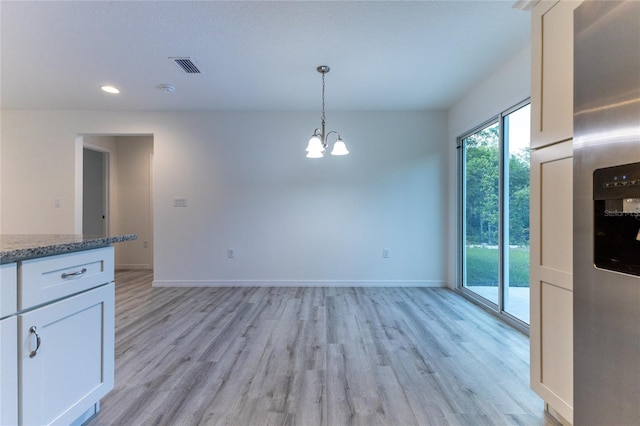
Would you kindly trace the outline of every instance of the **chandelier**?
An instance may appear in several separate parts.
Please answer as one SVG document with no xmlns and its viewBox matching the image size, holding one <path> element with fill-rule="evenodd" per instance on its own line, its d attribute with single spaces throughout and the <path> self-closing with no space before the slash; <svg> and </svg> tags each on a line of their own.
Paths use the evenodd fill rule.
<svg viewBox="0 0 640 426">
<path fill-rule="evenodd" d="M 322 105 L 321 128 L 316 128 L 310 140 L 306 149 L 307 154 L 306 158 L 322 158 L 328 146 L 328 139 L 330 135 L 335 134 L 337 138 L 333 146 L 331 153 L 331 155 L 341 156 L 346 155 L 349 153 L 343 140 L 337 131 L 330 131 L 325 134 L 325 74 L 329 72 L 330 70 L 329 66 L 325 65 L 317 66 L 317 71 L 322 74 Z"/>
</svg>

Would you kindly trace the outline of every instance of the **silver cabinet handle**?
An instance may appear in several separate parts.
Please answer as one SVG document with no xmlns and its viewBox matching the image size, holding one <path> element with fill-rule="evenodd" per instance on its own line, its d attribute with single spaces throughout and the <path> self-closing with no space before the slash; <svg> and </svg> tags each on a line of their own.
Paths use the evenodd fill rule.
<svg viewBox="0 0 640 426">
<path fill-rule="evenodd" d="M 41 344 L 41 339 L 38 333 L 37 332 L 37 328 L 36 326 L 32 326 L 29 330 L 30 333 L 35 334 L 36 338 L 36 346 L 35 350 L 31 351 L 29 357 L 32 358 L 36 356 Z"/>
<path fill-rule="evenodd" d="M 78 271 L 71 273 L 62 273 L 61 276 L 62 279 L 65 279 L 69 277 L 72 277 L 81 275 L 87 272 L 87 268 L 83 268 L 79 271 Z"/>
</svg>

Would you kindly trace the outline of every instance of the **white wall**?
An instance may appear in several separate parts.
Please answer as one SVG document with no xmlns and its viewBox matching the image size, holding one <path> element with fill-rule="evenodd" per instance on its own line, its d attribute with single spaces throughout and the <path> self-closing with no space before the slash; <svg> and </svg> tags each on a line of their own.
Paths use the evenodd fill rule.
<svg viewBox="0 0 640 426">
<path fill-rule="evenodd" d="M 74 225 L 75 173 L 76 150 L 73 131 L 68 133 L 55 123 L 55 119 L 41 112 L 31 114 L 27 117 L 22 113 L 2 112 L 0 141 L 2 154 L 0 173 L 1 195 L 1 219 L 0 230 L 4 234 L 72 233 L 75 229 Z M 55 197 L 60 197 L 62 207 L 54 209 Z"/>
<path fill-rule="evenodd" d="M 458 137 L 462 135 L 509 108 L 530 97 L 531 67 L 531 50 L 529 46 L 499 68 L 490 76 L 479 84 L 449 110 L 448 121 L 448 141 L 447 145 L 448 161 L 448 189 L 450 194 L 457 194 L 458 171 L 456 143 Z M 457 273 L 456 269 L 457 253 L 457 230 L 458 226 L 457 217 L 457 199 L 455 195 L 449 198 L 448 208 L 451 212 L 447 238 L 448 246 L 448 283 L 452 288 L 456 286 Z"/>
<path fill-rule="evenodd" d="M 152 134 L 154 138 L 154 271 L 156 284 L 183 285 L 267 284 L 446 285 L 448 207 L 449 203 L 447 120 L 446 112 L 333 112 L 328 115 L 328 129 L 340 130 L 352 155 L 312 160 L 303 157 L 307 139 L 320 122 L 317 112 L 273 113 L 30 111 L 2 111 L 2 224 L 3 233 L 69 233 L 74 231 L 74 138 L 79 134 Z M 174 197 L 188 197 L 187 208 L 172 207 Z M 62 196 L 63 208 L 54 209 L 55 196 Z M 236 258 L 227 259 L 227 248 L 235 248 Z M 390 248 L 391 258 L 382 259 L 382 248 Z"/>
<path fill-rule="evenodd" d="M 115 262 L 117 269 L 153 269 L 152 202 L 151 164 L 153 149 L 153 136 L 119 136 L 115 138 L 117 147 L 116 185 L 117 203 L 118 209 L 114 212 L 117 217 L 116 223 L 112 234 L 134 233 L 139 236 L 136 241 L 116 245 Z"/>
</svg>

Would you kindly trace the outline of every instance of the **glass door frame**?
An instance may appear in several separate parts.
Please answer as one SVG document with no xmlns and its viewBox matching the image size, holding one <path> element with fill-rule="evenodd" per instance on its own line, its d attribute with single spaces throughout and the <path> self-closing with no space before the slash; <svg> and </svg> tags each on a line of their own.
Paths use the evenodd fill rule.
<svg viewBox="0 0 640 426">
<path fill-rule="evenodd" d="M 508 245 L 509 229 L 509 222 L 505 223 L 505 217 L 509 208 L 509 198 L 505 196 L 509 189 L 505 182 L 509 172 L 509 151 L 505 144 L 505 118 L 514 112 L 530 104 L 531 99 L 527 98 L 470 130 L 456 139 L 457 161 L 457 215 L 458 219 L 457 234 L 456 290 L 466 297 L 481 305 L 527 335 L 529 334 L 529 324 L 516 317 L 505 310 L 505 293 L 507 289 L 505 282 L 505 271 L 508 267 L 509 257 Z M 476 133 L 495 124 L 498 123 L 499 151 L 498 218 L 499 222 L 498 233 L 498 256 L 499 260 L 498 271 L 498 303 L 488 300 L 465 286 L 466 232 L 466 210 L 465 206 L 466 188 L 466 151 L 464 147 L 464 140 Z"/>
</svg>

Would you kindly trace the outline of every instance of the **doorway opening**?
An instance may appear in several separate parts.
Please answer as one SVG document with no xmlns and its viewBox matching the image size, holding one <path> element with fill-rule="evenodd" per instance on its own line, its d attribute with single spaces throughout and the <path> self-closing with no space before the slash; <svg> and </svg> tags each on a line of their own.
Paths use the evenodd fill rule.
<svg viewBox="0 0 640 426">
<path fill-rule="evenodd" d="M 82 231 L 83 235 L 87 235 L 103 237 L 109 235 L 109 223 L 108 219 L 109 213 L 108 207 L 109 185 L 108 173 L 109 169 L 109 153 L 86 147 L 83 147 L 83 192 L 82 215 Z"/>
<path fill-rule="evenodd" d="M 529 315 L 529 157 L 530 105 L 528 100 L 517 105 L 459 138 L 459 231 L 459 277 L 458 288 L 465 294 L 504 315 L 521 328 L 528 328 Z"/>
<path fill-rule="evenodd" d="M 132 135 L 110 134 L 83 134 L 76 137 L 76 193 L 75 228 L 77 233 L 96 235 L 113 235 L 134 234 L 138 236 L 137 240 L 115 245 L 115 269 L 153 269 L 153 199 L 152 195 L 153 173 L 153 134 Z"/>
</svg>

